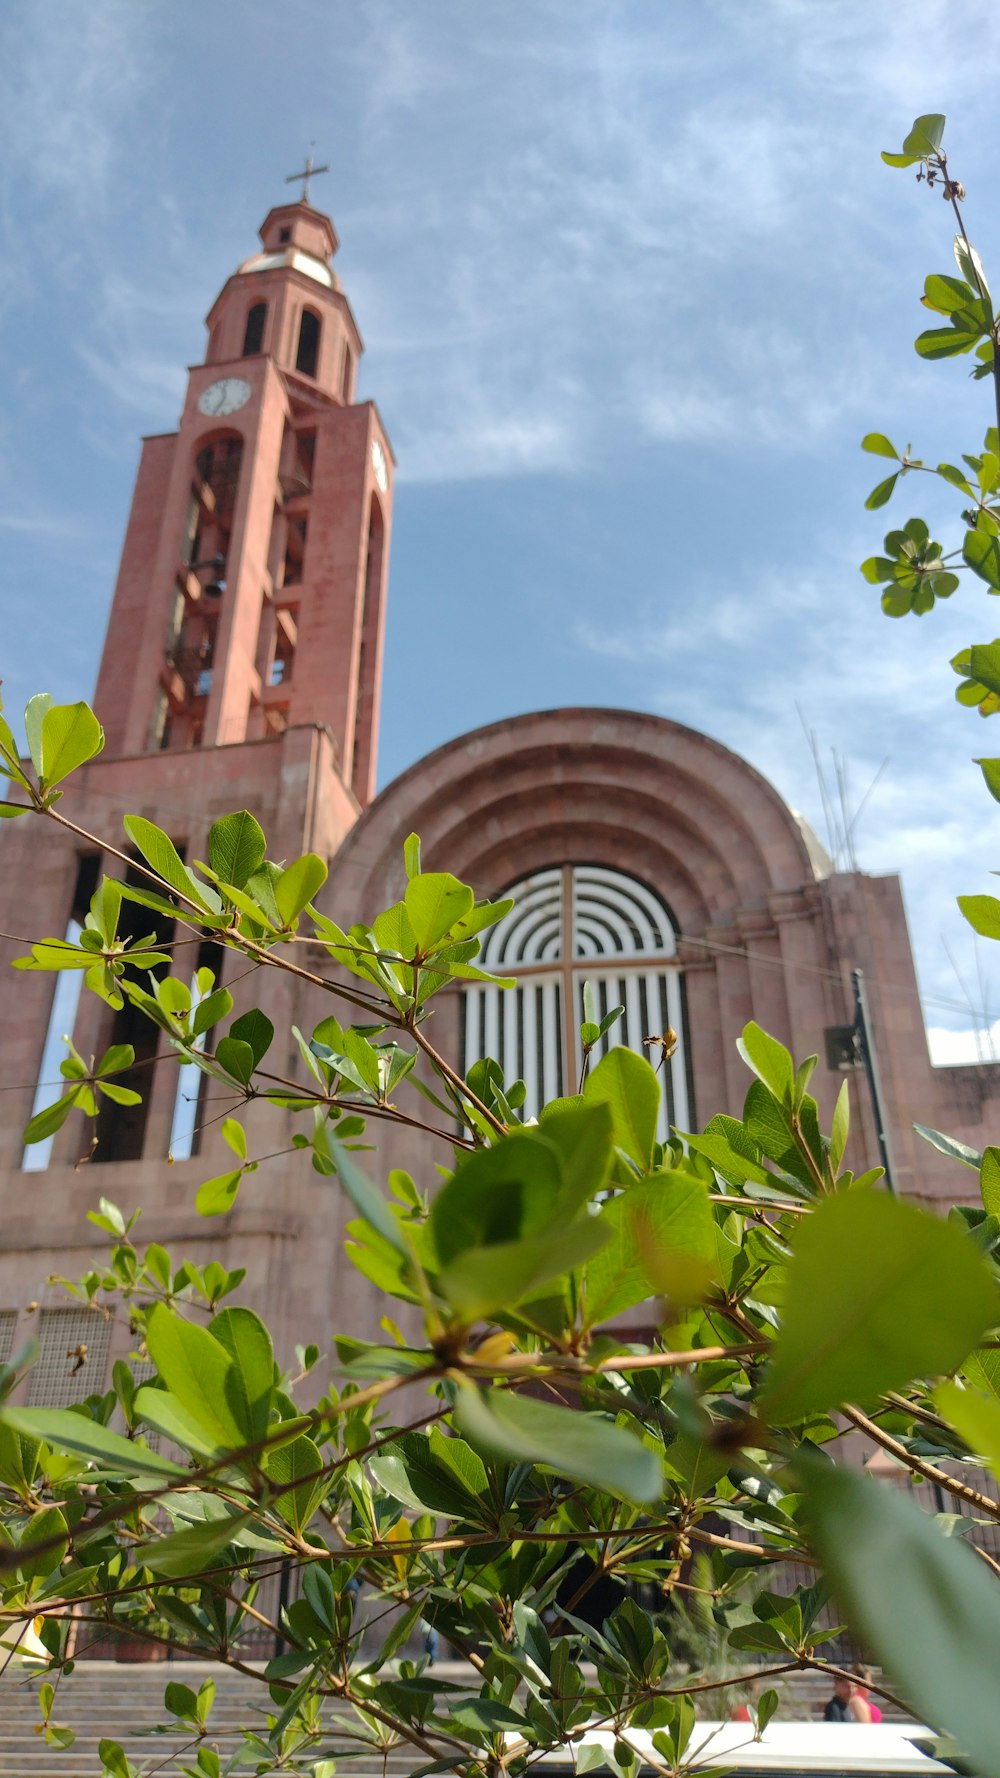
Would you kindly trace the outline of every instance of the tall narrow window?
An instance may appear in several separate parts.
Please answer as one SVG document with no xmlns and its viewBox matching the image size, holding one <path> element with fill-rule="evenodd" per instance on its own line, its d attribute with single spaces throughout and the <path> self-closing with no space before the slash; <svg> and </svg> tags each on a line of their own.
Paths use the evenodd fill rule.
<svg viewBox="0 0 1000 1778">
<path fill-rule="evenodd" d="M 341 370 L 341 399 L 346 403 L 350 402 L 352 396 L 354 368 L 353 356 L 350 348 L 345 341 L 344 352 Z"/>
<path fill-rule="evenodd" d="M 289 519 L 286 531 L 285 554 L 282 582 L 284 586 L 296 584 L 302 580 L 308 528 L 307 520 L 303 515 Z"/>
<path fill-rule="evenodd" d="M 274 649 L 267 683 L 272 687 L 289 684 L 291 680 L 298 633 L 298 607 L 284 606 L 276 614 Z"/>
<path fill-rule="evenodd" d="M 58 1066 L 67 1057 L 62 1035 L 73 1032 L 83 984 L 83 971 L 65 970 L 55 974 L 54 990 L 39 1069 L 39 1083 L 32 1108 L 32 1116 L 55 1098 L 54 1087 L 62 1085 Z M 100 854 L 83 855 L 79 860 L 65 936 L 67 942 L 77 944 L 90 901 L 96 887 L 101 863 Z M 54 1137 L 49 1137 L 43 1142 L 27 1146 L 23 1151 L 22 1168 L 26 1171 L 43 1171 L 50 1163 Z"/>
<path fill-rule="evenodd" d="M 109 1044 L 130 1044 L 134 1051 L 134 1062 L 131 1068 L 117 1077 L 118 1084 L 139 1092 L 142 1100 L 136 1105 L 122 1106 L 102 1095 L 96 1125 L 97 1142 L 90 1164 L 141 1159 L 143 1152 L 146 1126 L 153 1083 L 154 1063 L 159 1043 L 160 1032 L 128 998 L 122 1008 L 114 1014 L 107 1040 Z M 134 940 L 153 931 L 156 943 L 169 948 L 174 936 L 174 924 L 167 916 L 151 912 L 130 901 L 123 901 L 119 925 L 119 939 Z M 130 869 L 127 879 L 141 887 L 143 879 Z"/>
<path fill-rule="evenodd" d="M 313 310 L 304 309 L 301 316 L 296 361 L 296 369 L 306 376 L 315 377 L 318 364 L 320 333 L 320 319 Z"/>
<path fill-rule="evenodd" d="M 202 1122 L 209 1078 L 193 1063 L 182 1063 L 179 1067 L 168 1153 L 173 1161 L 186 1160 L 199 1153 L 201 1144 Z M 196 969 L 205 967 L 213 971 L 217 986 L 221 981 L 225 953 L 222 945 L 210 940 L 199 945 Z M 213 1032 L 202 1032 L 192 1047 L 202 1051 L 210 1044 L 214 1047 Z M 197 997 L 192 995 L 192 1011 L 197 1004 Z"/>
<path fill-rule="evenodd" d="M 262 350 L 267 313 L 267 304 L 262 301 L 251 306 L 247 315 L 242 356 L 258 355 Z"/>
<path fill-rule="evenodd" d="M 616 870 L 580 864 L 541 871 L 508 889 L 516 905 L 487 937 L 481 963 L 488 971 L 517 976 L 517 988 L 510 992 L 491 987 L 469 989 L 463 995 L 465 1068 L 485 1054 L 499 1061 L 508 1080 L 523 1078 L 527 1088 L 524 1116 L 535 1115 L 548 1099 L 576 1091 L 582 1063 L 578 1032 L 583 1018 L 583 987 L 588 980 L 594 984 L 600 1017 L 621 1004 L 626 1013 L 593 1050 L 592 1065 L 612 1046 L 622 1044 L 643 1054 L 646 1038 L 659 1038 L 671 1026 L 678 1039 L 676 1053 L 659 1070 L 662 1093 L 658 1135 L 665 1140 L 672 1125 L 689 1128 L 693 1100 L 687 1070 L 683 980 L 676 959 L 676 934 L 669 910 L 645 884 Z"/>
<path fill-rule="evenodd" d="M 365 796 L 373 741 L 373 698 L 372 671 L 378 627 L 384 544 L 384 519 L 377 499 L 373 496 L 371 501 L 357 678 L 352 767 L 352 785 L 359 796 Z"/>
</svg>

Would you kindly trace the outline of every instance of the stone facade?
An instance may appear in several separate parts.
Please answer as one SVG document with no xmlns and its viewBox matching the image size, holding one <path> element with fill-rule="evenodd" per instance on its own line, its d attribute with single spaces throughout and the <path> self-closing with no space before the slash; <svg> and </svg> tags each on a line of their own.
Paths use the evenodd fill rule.
<svg viewBox="0 0 1000 1778">
<path fill-rule="evenodd" d="M 139 813 L 166 829 L 189 858 L 205 857 L 210 822 L 243 805 L 259 816 L 276 858 L 317 850 L 332 863 L 321 905 L 343 924 L 371 918 L 403 892 L 403 839 L 421 833 L 425 868 L 451 870 L 490 896 L 533 873 L 573 863 L 629 873 L 671 912 L 686 995 L 687 1044 L 697 1120 L 740 1108 L 749 1078 L 734 1047 L 741 1026 L 753 1017 L 802 1056 L 819 1051 L 816 1091 L 828 1119 L 841 1079 L 824 1064 L 824 1030 L 853 1021 L 850 970 L 865 971 L 898 1191 L 940 1209 L 976 1182 L 912 1134 L 915 1119 L 982 1147 L 1000 1096 L 1000 1067 L 933 1069 L 929 1061 L 898 878 L 830 873 L 815 842 L 764 779 L 728 749 L 677 723 L 628 711 L 568 709 L 523 716 L 462 736 L 414 765 L 372 802 L 392 485 L 392 455 L 374 405 L 351 401 L 360 335 L 328 261 L 337 241 L 327 218 L 299 203 L 270 212 L 261 232 L 264 248 L 231 278 L 210 312 L 207 360 L 193 369 L 178 433 L 145 441 L 95 700 L 109 738 L 106 752 L 79 776 L 65 805 L 80 827 L 118 846 L 123 813 Z M 280 1155 L 246 1180 L 233 1213 L 207 1222 L 193 1213 L 197 1184 L 225 1167 L 228 1153 L 211 1121 L 193 1159 L 168 1160 L 178 1078 L 172 1058 L 147 1057 L 145 1119 L 120 1160 L 94 1153 L 76 1118 L 57 1136 L 45 1171 L 24 1172 L 22 1144 L 52 1005 L 54 976 L 8 973 L 0 983 L 0 1050 L 12 1089 L 0 1096 L 0 1340 L 16 1346 L 41 1310 L 66 1302 L 52 1274 L 79 1275 L 107 1244 L 85 1215 L 101 1195 L 144 1214 L 137 1236 L 202 1264 L 211 1255 L 248 1269 L 242 1294 L 271 1321 L 284 1362 L 297 1340 L 325 1340 L 332 1326 L 372 1335 L 385 1307 L 344 1256 L 342 1235 L 351 1214 L 336 1186 L 290 1149 L 290 1114 L 259 1104 L 246 1117 L 252 1153 Z M 65 933 L 86 846 L 75 834 L 29 821 L 0 824 L 0 929 L 33 938 Z M 250 979 L 231 957 L 224 961 L 239 1012 L 259 999 L 279 1033 L 269 1066 L 289 1078 L 300 1066 L 289 1025 L 309 1030 L 337 1004 L 319 987 L 268 971 Z M 427 1186 L 443 1147 L 383 1126 L 371 1170 L 403 1164 Z M 85 995 L 73 1031 L 82 1054 L 99 1053 L 121 1030 L 111 1009 Z M 854 1165 L 870 1165 L 878 1153 L 867 1086 L 851 1075 Z M 462 1006 L 457 992 L 440 997 L 431 1027 L 438 1048 L 458 1055 Z M 300 955 L 309 972 L 328 975 L 326 953 L 310 945 Z M 128 1328 L 114 1326 L 106 1361 L 130 1349 Z"/>
</svg>

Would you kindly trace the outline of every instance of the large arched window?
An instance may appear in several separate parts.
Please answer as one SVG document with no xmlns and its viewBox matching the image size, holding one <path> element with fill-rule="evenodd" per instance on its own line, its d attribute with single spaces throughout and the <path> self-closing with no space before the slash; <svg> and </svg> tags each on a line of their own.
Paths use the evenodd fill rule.
<svg viewBox="0 0 1000 1778">
<path fill-rule="evenodd" d="M 617 1005 L 625 1006 L 625 1015 L 592 1054 L 592 1066 L 611 1045 L 623 1043 L 657 1061 L 661 1052 L 643 1040 L 660 1037 L 670 1026 L 678 1035 L 677 1051 L 658 1071 L 663 1091 L 659 1134 L 665 1139 L 672 1124 L 687 1129 L 692 1112 L 687 1071 L 683 982 L 676 956 L 676 933 L 668 908 L 645 884 L 618 871 L 591 865 L 565 866 L 536 873 L 507 889 L 515 908 L 487 935 L 481 962 L 491 972 L 518 977 L 515 990 L 473 987 L 463 993 L 465 1066 L 486 1054 L 501 1062 L 506 1080 L 524 1079 L 528 1091 L 523 1114 L 532 1116 L 550 1098 L 577 1090 L 582 1062 L 579 1039 L 585 981 L 593 982 L 601 1015 Z"/>
</svg>

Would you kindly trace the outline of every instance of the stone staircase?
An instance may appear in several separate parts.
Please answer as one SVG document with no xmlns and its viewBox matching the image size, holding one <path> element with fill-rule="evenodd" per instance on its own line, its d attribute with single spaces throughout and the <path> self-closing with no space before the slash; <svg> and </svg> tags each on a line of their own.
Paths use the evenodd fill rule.
<svg viewBox="0 0 1000 1778">
<path fill-rule="evenodd" d="M 197 1749 L 189 1732 L 152 1736 L 142 1731 L 164 1718 L 163 1695 L 165 1684 L 176 1680 L 196 1690 L 209 1677 L 218 1685 L 206 1743 L 216 1746 L 224 1762 L 238 1744 L 237 1729 L 263 1724 L 271 1704 L 266 1686 L 226 1668 L 200 1662 L 138 1663 L 86 1660 L 58 1688 L 53 1720 L 76 1731 L 76 1742 L 67 1751 L 48 1746 L 39 1732 L 38 1681 L 11 1663 L 0 1678 L 0 1778 L 100 1778 L 99 1741 L 105 1737 L 119 1742 L 141 1774 L 155 1767 L 157 1778 L 177 1778 L 177 1754 L 193 1765 Z M 422 1755 L 400 1747 L 383 1759 L 377 1752 L 346 1755 L 347 1745 L 333 1737 L 310 1758 L 337 1757 L 341 1778 L 403 1778 L 424 1760 Z M 800 1674 L 782 1682 L 780 1717 L 787 1719 L 813 1719 L 820 1715 L 831 1686 L 820 1674 Z M 468 1677 L 468 1667 L 444 1660 L 435 1666 L 434 1675 L 456 1681 Z"/>
</svg>

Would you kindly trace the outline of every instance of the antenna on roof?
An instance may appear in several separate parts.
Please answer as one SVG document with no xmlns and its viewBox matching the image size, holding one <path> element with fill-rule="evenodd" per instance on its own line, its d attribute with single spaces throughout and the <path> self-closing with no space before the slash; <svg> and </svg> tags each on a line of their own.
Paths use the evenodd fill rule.
<svg viewBox="0 0 1000 1778">
<path fill-rule="evenodd" d="M 828 782 L 815 731 L 809 728 L 801 706 L 796 704 L 797 713 L 811 751 L 826 826 L 827 846 L 835 869 L 856 872 L 860 868 L 855 841 L 855 834 L 861 815 L 889 763 L 888 755 L 881 763 L 863 796 L 852 813 L 848 763 L 843 754 L 831 748 L 831 755 L 834 789 Z"/>
</svg>

